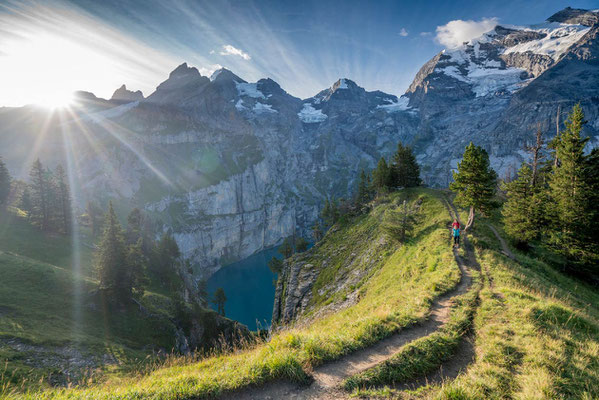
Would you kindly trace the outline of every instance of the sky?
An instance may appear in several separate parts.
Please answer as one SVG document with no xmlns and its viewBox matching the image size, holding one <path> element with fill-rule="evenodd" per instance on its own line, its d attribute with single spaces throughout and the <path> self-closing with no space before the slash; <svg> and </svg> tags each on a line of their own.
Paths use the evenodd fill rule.
<svg viewBox="0 0 599 400">
<path fill-rule="evenodd" d="M 108 99 L 122 83 L 130 90 L 141 90 L 147 97 L 177 65 L 186 62 L 208 77 L 216 68 L 225 67 L 250 82 L 270 76 L 292 95 L 303 98 L 312 96 L 341 78 L 349 78 L 369 90 L 378 90 L 397 95 L 403 94 L 422 65 L 441 50 L 477 36 L 499 24 L 527 25 L 541 22 L 566 6 L 589 9 L 598 8 L 597 0 L 546 1 L 514 0 L 465 1 L 315 0 L 290 1 L 280 0 L 245 1 L 221 0 L 170 1 L 148 0 L 50 0 L 44 1 L 0 0 L 0 106 L 19 106 L 30 103 L 54 106 L 69 102 L 73 91 L 82 89 Z"/>
</svg>

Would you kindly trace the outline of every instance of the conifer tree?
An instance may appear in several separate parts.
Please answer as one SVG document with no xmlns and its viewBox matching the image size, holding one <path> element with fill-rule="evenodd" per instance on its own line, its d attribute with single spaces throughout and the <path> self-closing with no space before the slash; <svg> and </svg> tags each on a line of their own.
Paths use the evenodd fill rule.
<svg viewBox="0 0 599 400">
<path fill-rule="evenodd" d="M 518 178 L 508 183 L 504 184 L 508 199 L 504 205 L 502 212 L 505 219 L 505 232 L 518 244 L 523 245 L 539 236 L 539 226 L 535 223 L 534 216 L 531 212 L 533 208 L 533 199 L 534 189 L 531 185 L 533 179 L 533 175 L 531 170 L 527 164 L 523 163 L 518 173 Z"/>
<path fill-rule="evenodd" d="M 132 290 L 140 295 L 143 294 L 147 281 L 145 273 L 145 268 L 147 264 L 147 260 L 142 250 L 142 240 L 141 238 L 134 244 L 130 244 L 127 249 L 126 262 L 127 274 L 126 278 Z"/>
<path fill-rule="evenodd" d="M 312 227 L 312 232 L 315 242 L 317 242 L 321 240 L 323 236 L 323 233 L 319 222 L 317 220 Z"/>
<path fill-rule="evenodd" d="M 138 208 L 134 208 L 129 214 L 127 218 L 127 227 L 126 240 L 128 244 L 132 244 L 137 243 L 138 240 L 142 239 L 143 220 L 143 216 L 141 212 Z"/>
<path fill-rule="evenodd" d="M 6 166 L 1 157 L 0 158 L 0 208 L 5 207 L 8 201 L 8 197 L 10 193 L 11 185 L 11 178 L 8 170 Z"/>
<path fill-rule="evenodd" d="M 26 185 L 23 190 L 19 203 L 19 208 L 27 213 L 28 218 L 29 218 L 31 213 L 32 207 L 32 202 L 30 192 L 29 185 Z"/>
<path fill-rule="evenodd" d="M 450 183 L 450 189 L 456 193 L 455 201 L 458 205 L 470 208 L 468 221 L 464 229 L 466 231 L 473 225 L 476 211 L 487 212 L 494 206 L 493 197 L 495 193 L 497 181 L 497 174 L 490 166 L 489 158 L 487 152 L 482 148 L 471 143 L 465 149 L 462 161 L 458 163 L 458 171 L 453 173 L 454 182 Z"/>
<path fill-rule="evenodd" d="M 31 198 L 32 206 L 30 215 L 30 219 L 32 222 L 43 230 L 48 230 L 50 225 L 50 189 L 47 174 L 42 165 L 42 164 L 38 158 L 33 164 L 30 172 L 31 184 Z"/>
<path fill-rule="evenodd" d="M 339 217 L 339 208 L 337 203 L 335 199 L 329 200 L 328 197 L 325 201 L 325 205 L 321 213 L 321 217 L 326 226 L 329 227 L 335 224 Z"/>
<path fill-rule="evenodd" d="M 275 274 L 279 274 L 282 270 L 283 265 L 283 261 L 276 257 L 274 255 L 268 263 L 269 269 Z"/>
<path fill-rule="evenodd" d="M 218 314 L 225 316 L 225 304 L 227 300 L 224 289 L 222 288 L 218 288 L 215 292 L 214 299 L 213 301 L 216 305 Z"/>
<path fill-rule="evenodd" d="M 363 205 L 367 203 L 371 200 L 371 188 L 372 184 L 370 174 L 366 173 L 363 168 L 360 175 L 360 179 L 358 185 L 358 189 L 356 199 L 356 204 L 359 206 Z"/>
<path fill-rule="evenodd" d="M 392 176 L 391 171 L 384 157 L 381 157 L 378 163 L 376 168 L 372 174 L 372 183 L 373 187 L 378 195 L 388 190 L 392 184 L 391 180 Z"/>
<path fill-rule="evenodd" d="M 101 220 L 102 211 L 98 205 L 93 201 L 88 201 L 86 205 L 86 212 L 92 233 L 92 236 L 95 237 L 100 233 L 102 221 Z"/>
<path fill-rule="evenodd" d="M 131 293 L 131 282 L 129 272 L 127 267 L 126 250 L 122 229 L 114 211 L 112 202 L 110 202 L 106 218 L 103 235 L 97 253 L 97 261 L 96 265 L 100 284 L 100 289 L 110 291 L 116 294 L 119 299 L 122 299 Z"/>
<path fill-rule="evenodd" d="M 420 169 L 412 150 L 409 146 L 405 146 L 400 142 L 392 160 L 391 172 L 392 178 L 392 186 L 397 187 L 413 187 L 421 185 L 420 173 Z"/>
<path fill-rule="evenodd" d="M 54 179 L 55 200 L 56 214 L 58 221 L 59 230 L 66 234 L 70 233 L 71 225 L 71 209 L 70 192 L 68 184 L 66 181 L 66 175 L 63 167 L 59 164 L 55 170 Z"/>
<path fill-rule="evenodd" d="M 166 285 L 169 285 L 173 283 L 171 278 L 176 270 L 177 262 L 180 256 L 180 251 L 178 246 L 170 231 L 166 231 L 161 237 L 153 253 L 152 269 L 155 274 L 162 283 Z"/>
<path fill-rule="evenodd" d="M 574 263 L 579 262 L 588 257 L 587 253 L 588 243 L 588 233 L 591 215 L 589 211 L 592 207 L 590 203 L 592 188 L 585 176 L 588 160 L 584 153 L 584 148 L 589 138 L 581 138 L 582 127 L 586 123 L 581 105 L 577 103 L 565 122 L 565 128 L 554 143 L 555 149 L 555 156 L 558 161 L 555 165 L 549 180 L 551 202 L 555 218 L 554 225 L 550 231 L 549 242 L 558 252 Z"/>
<path fill-rule="evenodd" d="M 296 251 L 299 252 L 304 252 L 307 250 L 308 246 L 309 243 L 302 237 L 300 237 L 296 240 L 295 247 Z"/>
<path fill-rule="evenodd" d="M 282 254 L 285 259 L 289 258 L 292 256 L 293 252 L 293 246 L 291 240 L 288 238 L 286 238 L 281 245 L 278 250 L 280 254 Z"/>
</svg>

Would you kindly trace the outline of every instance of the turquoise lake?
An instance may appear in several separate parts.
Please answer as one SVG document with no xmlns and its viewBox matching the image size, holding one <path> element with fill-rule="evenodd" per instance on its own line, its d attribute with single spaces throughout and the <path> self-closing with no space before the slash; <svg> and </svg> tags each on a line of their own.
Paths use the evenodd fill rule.
<svg viewBox="0 0 599 400">
<path fill-rule="evenodd" d="M 227 317 L 242 323 L 252 330 L 269 327 L 271 322 L 273 303 L 274 299 L 276 275 L 271 272 L 267 264 L 274 255 L 280 256 L 275 247 L 255 254 L 247 258 L 222 268 L 209 278 L 207 282 L 207 288 L 211 301 L 216 289 L 220 287 L 224 289 L 227 299 L 225 306 L 225 313 Z M 216 309 L 215 304 L 211 302 L 212 308 Z"/>
</svg>

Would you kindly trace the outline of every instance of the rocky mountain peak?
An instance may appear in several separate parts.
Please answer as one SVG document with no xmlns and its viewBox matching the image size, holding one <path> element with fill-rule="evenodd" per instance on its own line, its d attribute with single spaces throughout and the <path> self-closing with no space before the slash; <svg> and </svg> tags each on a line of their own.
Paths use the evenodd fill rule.
<svg viewBox="0 0 599 400">
<path fill-rule="evenodd" d="M 134 92 L 127 89 L 125 84 L 124 84 L 116 90 L 113 94 L 111 98 L 112 101 L 124 102 L 128 102 L 139 101 L 144 99 L 143 93 L 139 90 Z"/>
<path fill-rule="evenodd" d="M 189 67 L 186 62 L 184 62 L 172 71 L 169 75 L 169 79 L 173 78 L 186 77 L 197 77 L 201 76 L 197 68 L 193 67 Z"/>
<path fill-rule="evenodd" d="M 211 75 L 210 80 L 213 82 L 236 81 L 234 82 L 245 82 L 245 80 L 244 80 L 235 74 L 231 71 L 225 68 L 222 68 L 217 70 Z"/>
<path fill-rule="evenodd" d="M 577 24 L 591 27 L 592 26 L 599 23 L 599 12 L 581 9 L 577 9 L 568 7 L 554 14 L 546 20 L 549 22 L 554 22 L 570 24 Z"/>
</svg>

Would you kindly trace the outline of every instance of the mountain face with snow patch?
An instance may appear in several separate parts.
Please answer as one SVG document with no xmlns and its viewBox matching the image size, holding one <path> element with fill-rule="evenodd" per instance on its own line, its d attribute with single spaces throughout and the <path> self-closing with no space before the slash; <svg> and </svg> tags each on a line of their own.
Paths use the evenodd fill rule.
<svg viewBox="0 0 599 400">
<path fill-rule="evenodd" d="M 562 123 L 565 113 L 577 102 L 581 103 L 589 122 L 585 133 L 596 139 L 599 132 L 599 66 L 596 61 L 599 54 L 596 37 L 599 29 L 596 20 L 599 13 L 583 10 L 566 9 L 549 18 L 545 23 L 523 27 L 511 26 L 497 26 L 491 31 L 456 48 L 444 50 L 423 66 L 406 93 L 410 106 L 419 111 L 419 125 L 414 142 L 419 160 L 424 166 L 424 180 L 430 184 L 446 185 L 450 178 L 450 170 L 456 166 L 465 145 L 471 141 L 486 148 L 491 157 L 492 165 L 501 175 L 517 169 L 526 156 L 522 150 L 532 137 L 538 122 L 548 137 L 555 135 L 556 116 L 559 106 Z"/>
<path fill-rule="evenodd" d="M 440 52 L 421 68 L 406 93 L 400 97 L 378 91 L 368 92 L 349 79 L 342 79 L 310 98 L 301 100 L 287 93 L 271 78 L 248 83 L 227 69 L 218 70 L 210 77 L 202 76 L 197 69 L 182 63 L 146 98 L 121 86 L 110 101 L 82 91 L 78 96 L 80 107 L 68 118 L 51 117 L 35 107 L 0 109 L 0 148 L 12 148 L 10 153 L 2 155 L 14 175 L 23 179 L 27 175 L 33 143 L 42 161 L 52 167 L 59 162 L 73 167 L 75 204 L 82 206 L 87 198 L 114 199 L 124 208 L 140 207 L 172 231 L 185 257 L 192 259 L 199 275 L 208 275 L 223 265 L 280 243 L 283 238 L 294 234 L 306 236 L 326 197 L 350 197 L 361 169 L 372 169 L 381 156 L 390 156 L 399 141 L 414 146 L 425 183 L 432 185 L 446 185 L 466 145 L 471 141 L 486 147 L 499 174 L 517 168 L 526 155 L 522 149 L 540 122 L 548 136 L 553 135 L 557 108 L 565 112 L 576 102 L 582 103 L 588 122 L 586 132 L 596 143 L 599 130 L 599 61 L 597 12 L 567 9 L 552 16 L 546 23 L 527 27 L 499 26 L 462 46 Z"/>
</svg>

